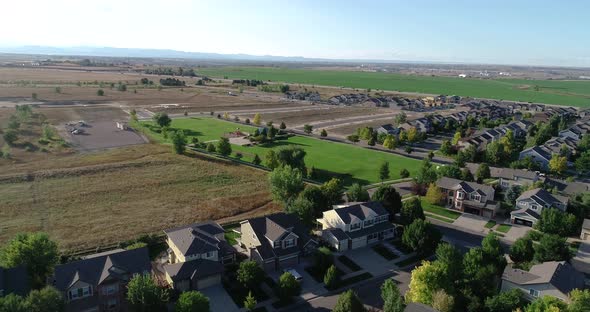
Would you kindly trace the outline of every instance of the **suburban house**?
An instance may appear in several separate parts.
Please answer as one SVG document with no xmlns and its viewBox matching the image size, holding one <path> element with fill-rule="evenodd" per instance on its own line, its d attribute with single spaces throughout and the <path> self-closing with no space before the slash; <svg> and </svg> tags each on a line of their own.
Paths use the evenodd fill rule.
<svg viewBox="0 0 590 312">
<path fill-rule="evenodd" d="M 344 251 L 366 246 L 367 245 L 385 239 L 394 237 L 395 226 L 389 222 L 389 212 L 378 202 L 367 202 L 363 203 L 351 203 L 347 205 L 335 205 L 332 210 L 324 211 L 322 218 L 317 220 L 322 226 L 322 238 L 338 251 Z"/>
<path fill-rule="evenodd" d="M 590 130 L 590 120 L 584 120 L 586 121 L 579 122 L 577 123 L 573 126 L 567 129 L 563 130 L 559 132 L 559 137 L 564 138 L 569 138 L 578 141 L 582 138 L 583 135 L 587 134 Z"/>
<path fill-rule="evenodd" d="M 506 189 L 512 186 L 519 186 L 521 187 L 531 185 L 539 180 L 539 176 L 536 172 L 527 170 L 507 168 L 490 168 L 490 172 L 492 177 L 499 179 L 499 184 L 502 189 Z"/>
<path fill-rule="evenodd" d="M 579 194 L 590 191 L 590 184 L 582 182 L 577 181 L 573 182 L 569 182 L 567 181 L 554 178 L 546 178 L 544 181 L 545 185 L 552 187 L 557 190 L 561 194 L 569 196 Z"/>
<path fill-rule="evenodd" d="M 590 240 L 590 219 L 584 219 L 581 232 L 580 239 L 585 240 Z"/>
<path fill-rule="evenodd" d="M 550 152 L 541 147 L 537 146 L 533 146 L 524 150 L 519 153 L 519 159 L 523 159 L 530 156 L 532 160 L 538 164 L 543 170 L 548 170 L 549 163 L 552 156 Z"/>
<path fill-rule="evenodd" d="M 377 133 L 381 134 L 381 133 L 385 134 L 398 135 L 400 131 L 400 129 L 396 127 L 391 124 L 384 124 L 386 125 L 382 125 L 376 129 Z"/>
<path fill-rule="evenodd" d="M 301 256 L 309 254 L 315 250 L 317 246 L 317 242 L 310 236 L 310 230 L 303 225 L 295 215 L 280 213 L 270 215 L 246 220 L 241 222 L 241 242 L 247 251 L 249 258 L 258 262 L 266 271 L 270 271 L 293 267 L 298 264 Z"/>
<path fill-rule="evenodd" d="M 221 283 L 221 279 L 224 269 L 224 264 L 235 262 L 236 253 L 235 249 L 225 240 L 224 229 L 218 224 L 209 220 L 208 222 L 199 223 L 167 230 L 164 231 L 167 237 L 169 264 L 164 265 L 165 276 L 169 284 L 175 289 L 182 291 L 202 289 L 214 285 Z"/>
<path fill-rule="evenodd" d="M 50 284 L 63 293 L 66 301 L 66 311 L 127 311 L 126 296 L 126 286 L 133 276 L 138 274 L 151 275 L 151 264 L 147 247 L 143 247 L 138 249 L 128 250 L 119 249 L 87 256 L 78 261 L 56 266 Z"/>
<path fill-rule="evenodd" d="M 482 216 L 488 218 L 494 218 L 500 207 L 500 203 L 495 201 L 494 202 L 495 191 L 492 186 L 479 184 L 474 182 L 468 182 L 456 179 L 445 177 L 441 177 L 436 183 L 443 193 L 446 206 L 450 208 Z"/>
<path fill-rule="evenodd" d="M 539 219 L 543 209 L 553 207 L 565 212 L 568 204 L 568 198 L 560 195 L 554 195 L 541 188 L 537 188 L 535 189 L 523 192 L 516 200 L 516 207 L 519 209 L 511 212 L 511 222 L 513 223 L 531 226 L 535 224 Z"/>
<path fill-rule="evenodd" d="M 25 267 L 20 266 L 13 268 L 4 268 L 0 267 L 0 297 L 5 296 L 9 294 L 13 294 L 21 296 L 25 296 L 29 293 L 30 289 L 29 278 L 27 271 Z"/>
<path fill-rule="evenodd" d="M 504 271 L 502 277 L 501 291 L 508 291 L 515 288 L 522 290 L 527 300 L 531 301 L 544 296 L 551 296 L 569 303 L 568 294 L 575 289 L 583 289 L 585 285 L 583 273 L 579 272 L 571 265 L 564 261 L 551 261 L 531 266 L 529 271 L 522 270 L 507 266 Z"/>
</svg>

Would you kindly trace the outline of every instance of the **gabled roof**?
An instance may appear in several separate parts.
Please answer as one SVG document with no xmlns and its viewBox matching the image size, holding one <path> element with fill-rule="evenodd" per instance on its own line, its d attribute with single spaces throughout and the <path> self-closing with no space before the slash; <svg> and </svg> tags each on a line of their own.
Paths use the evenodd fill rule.
<svg viewBox="0 0 590 312">
<path fill-rule="evenodd" d="M 143 247 L 137 249 L 120 251 L 120 252 L 85 259 L 61 265 L 56 266 L 54 276 L 54 286 L 61 291 L 66 291 L 70 286 L 79 281 L 96 286 L 110 277 L 115 279 L 126 280 L 130 279 L 133 274 L 140 274 L 151 271 L 151 264 L 147 248 Z"/>
<path fill-rule="evenodd" d="M 551 161 L 550 160 L 552 156 L 548 151 L 538 146 L 534 146 L 523 150 L 520 154 L 522 155 L 523 153 L 534 152 L 547 161 Z"/>
<path fill-rule="evenodd" d="M 492 200 L 493 198 L 492 194 L 495 192 L 492 186 L 480 184 L 473 182 L 469 182 L 447 177 L 442 177 L 436 182 L 437 186 L 446 189 L 458 190 L 461 189 L 468 193 L 471 193 L 476 191 L 480 191 L 479 194 L 485 194 L 485 196 L 489 197 L 488 199 Z"/>
<path fill-rule="evenodd" d="M 223 272 L 224 268 L 223 264 L 219 262 L 205 259 L 198 259 L 190 261 L 164 265 L 163 267 L 166 272 L 170 276 L 173 281 L 177 281 L 196 278 L 200 278 L 213 275 L 218 274 Z"/>
<path fill-rule="evenodd" d="M 567 205 L 568 201 L 567 197 L 560 196 L 558 195 L 554 195 L 541 188 L 538 188 L 523 192 L 517 199 L 517 201 L 525 200 L 530 199 L 540 204 L 551 206 L 557 203 L 564 204 L 562 205 Z"/>
<path fill-rule="evenodd" d="M 521 215 L 523 214 L 538 220 L 540 219 L 540 215 L 535 211 L 531 209 L 527 208 L 523 208 L 511 212 L 511 215 Z"/>
<path fill-rule="evenodd" d="M 218 224 L 212 221 L 207 221 L 209 222 L 198 223 L 166 230 L 164 232 L 168 237 L 177 247 L 183 255 L 189 255 L 200 254 L 211 251 L 220 250 L 226 242 L 217 238 L 216 235 L 223 234 L 224 232 L 223 228 Z"/>
<path fill-rule="evenodd" d="M 26 296 L 30 289 L 29 277 L 27 271 L 25 267 L 20 266 L 13 268 L 4 268 L 0 267 L 0 290 L 2 290 L 5 296 L 11 293 L 22 296 Z"/>
<path fill-rule="evenodd" d="M 372 215 L 381 216 L 390 214 L 383 207 L 380 202 L 364 202 L 362 203 L 351 203 L 345 206 L 334 206 L 333 209 L 345 224 L 349 224 L 358 222 L 363 221 L 368 218 L 374 216 Z"/>
<path fill-rule="evenodd" d="M 567 294 L 574 289 L 582 289 L 584 286 L 584 275 L 567 262 L 563 261 L 550 261 L 535 265 L 534 265 L 527 271 L 513 268 L 509 266 L 505 269 L 501 279 L 520 285 L 545 284 L 550 284 L 559 290 L 564 294 Z"/>
</svg>

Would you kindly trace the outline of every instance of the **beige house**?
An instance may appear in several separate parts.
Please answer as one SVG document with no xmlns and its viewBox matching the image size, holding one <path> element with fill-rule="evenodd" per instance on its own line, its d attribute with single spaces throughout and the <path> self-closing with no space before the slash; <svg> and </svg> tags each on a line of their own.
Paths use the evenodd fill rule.
<svg viewBox="0 0 590 312">
<path fill-rule="evenodd" d="M 246 220 L 241 222 L 241 242 L 246 249 L 250 259 L 257 262 L 267 271 L 272 271 L 282 269 L 290 268 L 298 264 L 301 256 L 309 254 L 317 247 L 317 243 L 309 234 L 309 230 L 302 225 L 296 216 L 283 213 L 277 213 L 272 215 Z"/>
<path fill-rule="evenodd" d="M 500 207 L 500 203 L 494 201 L 495 191 L 492 186 L 445 177 L 441 177 L 436 183 L 444 195 L 444 200 L 447 207 L 457 210 L 478 215 L 487 218 L 494 218 Z"/>
<path fill-rule="evenodd" d="M 544 296 L 551 296 L 569 303 L 568 294 L 575 289 L 583 289 L 585 284 L 584 281 L 584 275 L 568 263 L 564 261 L 551 261 L 531 266 L 529 271 L 514 268 L 507 266 L 502 276 L 502 280 L 501 291 L 508 291 L 515 288 L 522 290 L 527 300 L 531 301 Z"/>
<path fill-rule="evenodd" d="M 233 247 L 229 245 L 225 239 L 223 228 L 217 223 L 210 221 L 171 229 L 164 231 L 167 236 L 169 263 L 164 266 L 165 275 L 168 282 L 173 288 L 182 291 L 202 289 L 208 287 L 221 283 L 221 279 L 224 269 L 224 264 L 233 262 L 235 259 L 235 251 Z"/>
<path fill-rule="evenodd" d="M 321 219 L 316 219 L 322 226 L 322 239 L 327 242 L 338 251 L 344 251 L 363 247 L 381 240 L 394 237 L 394 232 L 395 226 L 389 222 L 389 214 L 379 202 L 367 202 L 363 203 L 353 203 L 346 205 L 340 205 L 334 206 L 332 210 L 324 211 Z"/>
<path fill-rule="evenodd" d="M 590 240 L 590 219 L 585 219 L 583 223 L 582 229 L 580 237 L 583 240 Z"/>
</svg>

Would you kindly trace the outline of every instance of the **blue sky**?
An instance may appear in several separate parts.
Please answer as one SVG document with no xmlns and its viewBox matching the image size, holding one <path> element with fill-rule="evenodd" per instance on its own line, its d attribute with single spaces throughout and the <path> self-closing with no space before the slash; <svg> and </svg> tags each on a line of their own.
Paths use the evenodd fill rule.
<svg viewBox="0 0 590 312">
<path fill-rule="evenodd" d="M 110 47 L 171 49 L 184 51 L 335 58 L 514 64 L 569 66 L 590 66 L 590 2 L 582 0 L 546 1 L 542 0 L 504 0 L 438 1 L 432 0 L 392 1 L 309 1 L 255 0 L 245 1 L 213 0 L 201 1 L 179 0 L 105 0 L 97 1 L 75 0 L 19 0 L 1 4 L 4 13 L 0 23 L 0 46 L 37 45 L 65 47 L 72 46 L 106 46 Z"/>
</svg>

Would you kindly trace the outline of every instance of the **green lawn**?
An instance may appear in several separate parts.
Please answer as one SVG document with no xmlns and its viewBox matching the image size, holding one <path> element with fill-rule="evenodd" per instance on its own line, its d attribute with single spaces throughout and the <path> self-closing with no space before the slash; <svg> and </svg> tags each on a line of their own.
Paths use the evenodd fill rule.
<svg viewBox="0 0 590 312">
<path fill-rule="evenodd" d="M 454 221 L 440 216 L 435 214 L 425 213 L 425 216 L 431 218 L 448 223 L 453 223 Z"/>
<path fill-rule="evenodd" d="M 497 231 L 502 233 L 506 233 L 510 230 L 511 226 L 512 225 L 502 224 L 498 226 L 496 230 Z"/>
<path fill-rule="evenodd" d="M 240 234 L 231 230 L 226 230 L 224 234 L 226 241 L 232 246 L 237 244 L 238 243 L 237 239 L 241 238 Z"/>
<path fill-rule="evenodd" d="M 256 67 L 212 67 L 199 69 L 198 74 L 215 77 L 222 77 L 226 76 L 233 79 L 257 79 L 268 81 L 310 84 L 314 85 L 339 86 L 364 89 L 376 89 L 394 91 L 456 95 L 542 103 L 586 107 L 590 107 L 590 81 L 584 80 L 534 80 L 512 79 L 490 79 L 422 76 L 387 73 L 377 73 L 350 71 Z M 534 89 L 538 85 L 538 92 Z"/>
<path fill-rule="evenodd" d="M 379 182 L 378 171 L 382 162 L 387 161 L 390 167 L 390 179 L 400 179 L 399 173 L 402 168 L 408 169 L 413 177 L 416 173 L 421 161 L 389 153 L 376 151 L 348 144 L 331 142 L 303 136 L 294 136 L 284 140 L 278 140 L 270 145 L 246 147 L 232 145 L 233 152 L 232 157 L 237 152 L 243 153 L 243 161 L 251 161 L 256 153 L 262 160 L 269 149 L 284 146 L 298 146 L 304 148 L 306 152 L 305 162 L 308 167 L 314 166 L 317 170 L 320 181 L 325 181 L 332 177 L 340 177 L 347 186 L 355 182 L 366 184 Z M 254 132 L 255 128 L 209 117 L 174 119 L 171 125 L 172 129 L 184 129 L 190 143 L 192 137 L 197 137 L 201 143 L 218 139 L 223 135 L 238 128 L 242 131 L 250 133 Z M 141 124 L 148 129 L 147 133 L 159 142 L 167 142 L 158 131 L 158 128 L 150 120 Z"/>
<path fill-rule="evenodd" d="M 440 206 L 431 204 L 428 202 L 423 198 L 421 200 L 421 204 L 424 211 L 427 212 L 445 217 L 449 218 L 453 220 L 457 219 L 461 214 L 461 213 L 449 210 L 444 208 Z"/>
<path fill-rule="evenodd" d="M 496 225 L 496 221 L 492 220 L 491 220 L 487 222 L 485 226 L 485 228 L 488 228 L 489 229 L 495 226 Z"/>
</svg>

